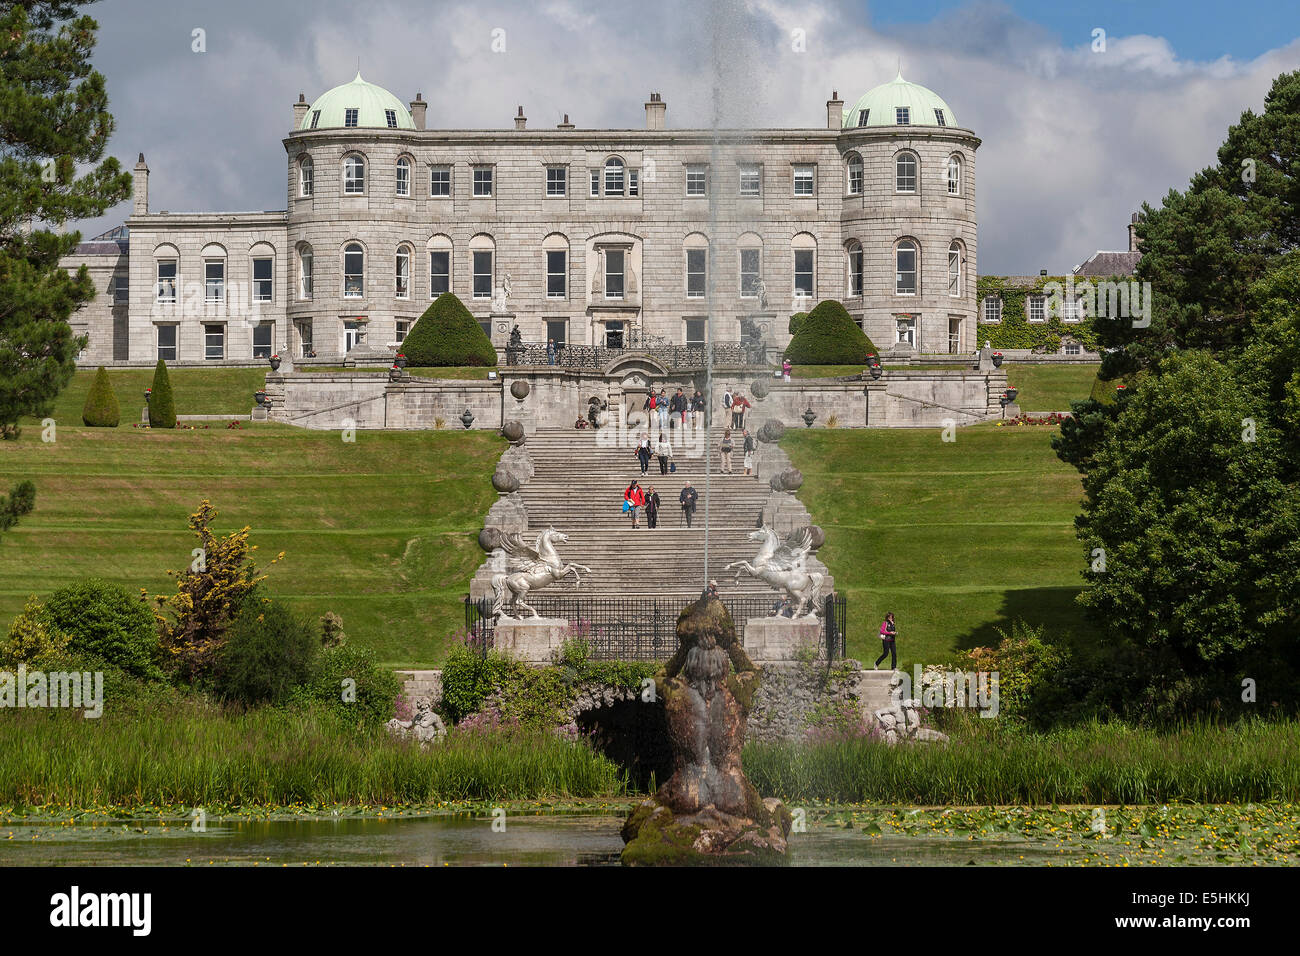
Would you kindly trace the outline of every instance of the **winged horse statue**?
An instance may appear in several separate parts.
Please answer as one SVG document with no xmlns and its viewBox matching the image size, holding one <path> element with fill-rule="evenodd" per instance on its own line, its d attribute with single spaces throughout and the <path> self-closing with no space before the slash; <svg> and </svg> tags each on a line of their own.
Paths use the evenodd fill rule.
<svg viewBox="0 0 1300 956">
<path fill-rule="evenodd" d="M 564 543 L 568 541 L 568 536 L 551 527 L 537 535 L 534 543 L 530 545 L 520 533 L 503 535 L 501 547 L 509 557 L 508 572 L 494 574 L 491 581 L 495 596 L 492 612 L 495 617 L 514 619 L 505 609 L 523 609 L 531 612 L 532 618 L 540 618 L 538 611 L 525 602 L 524 598 L 530 591 L 540 589 L 572 573 L 575 579 L 575 590 L 580 582 L 579 571 L 591 573 L 591 569 L 584 565 L 564 563 L 556 551 L 555 542 Z"/>
<path fill-rule="evenodd" d="M 812 547 L 812 533 L 807 527 L 791 532 L 783 541 L 772 528 L 765 526 L 748 534 L 749 540 L 762 542 L 761 549 L 752 562 L 742 561 L 733 562 L 725 566 L 724 570 L 736 569 L 737 582 L 742 570 L 776 588 L 785 592 L 794 606 L 794 618 L 805 615 L 815 617 L 825 578 L 824 574 L 806 569 L 806 557 Z"/>
</svg>

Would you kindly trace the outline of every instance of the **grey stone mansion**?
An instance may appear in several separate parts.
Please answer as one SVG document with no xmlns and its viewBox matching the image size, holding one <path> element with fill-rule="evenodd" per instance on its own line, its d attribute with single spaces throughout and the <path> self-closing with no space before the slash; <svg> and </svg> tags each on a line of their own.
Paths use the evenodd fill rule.
<svg viewBox="0 0 1300 956">
<path fill-rule="evenodd" d="M 337 362 L 354 350 L 392 354 L 432 299 L 449 289 L 463 300 L 499 347 L 517 324 L 525 341 L 580 345 L 698 344 L 710 333 L 718 342 L 760 341 L 777 350 L 788 342 L 788 316 L 827 298 L 840 299 L 882 350 L 969 354 L 977 346 L 975 154 L 980 142 L 936 93 L 898 77 L 848 104 L 833 94 L 821 126 L 795 129 L 673 129 L 663 97 L 653 92 L 645 104 L 645 129 L 581 129 L 566 120 L 555 128 L 530 128 L 521 106 L 508 129 L 435 129 L 421 94 L 408 104 L 359 76 L 309 102 L 300 93 L 285 147 L 287 210 L 231 213 L 150 211 L 145 156 L 134 165 L 134 209 L 124 225 L 80 245 L 65 266 L 89 265 L 100 294 L 72 319 L 89 340 L 83 364 L 246 364 L 277 353 Z"/>
</svg>

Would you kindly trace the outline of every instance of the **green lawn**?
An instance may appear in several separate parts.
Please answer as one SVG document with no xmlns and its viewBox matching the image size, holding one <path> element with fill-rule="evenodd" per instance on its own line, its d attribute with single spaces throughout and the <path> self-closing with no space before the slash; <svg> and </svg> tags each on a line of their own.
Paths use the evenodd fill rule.
<svg viewBox="0 0 1300 956">
<path fill-rule="evenodd" d="M 943 443 L 939 430 L 788 430 L 783 445 L 806 478 L 798 494 L 827 535 L 821 556 L 835 577 L 836 589 L 849 597 L 850 654 L 871 663 L 879 652 L 878 631 L 885 612 L 893 610 L 898 624 L 900 664 L 946 662 L 960 649 L 997 643 L 995 628 L 1018 618 L 1044 624 L 1061 636 L 1093 638 L 1073 600 L 1080 588 L 1084 554 L 1071 525 L 1081 498 L 1080 476 L 1056 458 L 1049 445 L 1056 428 L 1002 429 L 985 425 L 959 430 L 955 442 Z"/>
<path fill-rule="evenodd" d="M 249 525 L 262 565 L 283 550 L 286 558 L 270 570 L 269 589 L 314 618 L 330 609 L 342 615 L 349 638 L 375 648 L 383 662 L 396 666 L 433 665 L 445 656 L 449 634 L 463 624 L 462 595 L 482 556 L 475 539 L 495 494 L 488 479 L 505 444 L 490 432 L 357 432 L 355 443 L 345 443 L 338 432 L 244 423 L 236 432 L 217 422 L 208 430 L 91 429 L 81 426 L 76 395 L 60 398 L 60 409 L 76 405 L 76 417 L 60 410 L 56 443 L 42 443 L 40 427 L 27 427 L 19 441 L 0 443 L 0 489 L 30 477 L 37 485 L 37 509 L 0 538 L 0 627 L 6 628 L 30 592 L 45 595 L 58 586 L 94 575 L 155 594 L 172 590 L 164 571 L 189 563 L 193 539 L 185 523 L 203 497 L 212 500 L 223 532 Z M 176 373 L 178 411 L 214 411 L 244 388 L 237 380 L 249 370 L 188 370 Z"/>
<path fill-rule="evenodd" d="M 246 368 L 197 368 L 169 369 L 169 377 L 173 387 L 176 411 L 178 415 L 215 414 L 248 415 L 255 404 L 253 393 L 263 387 L 268 368 L 250 367 Z M 152 385 L 155 370 L 151 368 L 109 369 L 108 374 L 121 408 L 120 428 L 129 428 L 140 421 L 140 413 L 144 405 L 144 390 Z M 57 397 L 53 417 L 60 429 L 68 425 L 81 426 L 83 405 L 95 374 L 95 367 L 81 367 L 68 386 Z M 27 420 L 25 424 L 31 426 L 34 422 Z"/>
<path fill-rule="evenodd" d="M 1095 364 L 1075 365 L 1035 365 L 1008 363 L 1002 367 L 1008 376 L 1008 383 L 1018 388 L 1019 392 L 1016 401 L 1024 412 L 1070 411 L 1070 401 L 1083 400 L 1089 397 L 1099 366 Z"/>
<path fill-rule="evenodd" d="M 468 367 L 409 367 L 405 370 L 415 377 L 464 380 L 486 380 L 489 372 L 497 369 L 480 366 Z M 300 366 L 295 369 L 300 372 L 363 373 L 378 373 L 387 374 L 386 369 L 370 367 L 356 368 L 348 368 L 340 366 Z"/>
</svg>

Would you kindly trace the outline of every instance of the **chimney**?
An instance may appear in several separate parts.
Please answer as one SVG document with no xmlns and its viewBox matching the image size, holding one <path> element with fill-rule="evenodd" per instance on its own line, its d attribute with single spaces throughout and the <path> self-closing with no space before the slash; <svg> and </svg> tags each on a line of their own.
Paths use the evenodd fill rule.
<svg viewBox="0 0 1300 956">
<path fill-rule="evenodd" d="M 563 116 L 563 121 L 561 124 L 557 124 L 557 129 L 568 130 L 575 129 L 574 124 L 570 123 L 569 114 L 565 113 Z"/>
<path fill-rule="evenodd" d="M 415 100 L 410 102 L 410 111 L 414 125 L 417 130 L 422 130 L 426 129 L 426 114 L 427 104 L 422 98 L 422 93 L 417 92 Z"/>
<path fill-rule="evenodd" d="M 309 105 L 305 99 L 305 95 L 301 91 L 297 102 L 293 104 L 293 114 L 294 116 L 293 129 L 296 130 L 300 128 L 304 117 L 309 109 Z"/>
<path fill-rule="evenodd" d="M 1139 251 L 1140 242 L 1136 234 L 1136 226 L 1141 220 L 1139 213 L 1133 213 L 1128 228 L 1128 233 L 1129 241 L 1128 252 L 1134 252 Z"/>
<path fill-rule="evenodd" d="M 148 185 L 149 169 L 141 152 L 133 171 L 133 194 L 134 200 L 133 215 L 147 215 L 149 211 L 148 192 Z"/>
<path fill-rule="evenodd" d="M 827 110 L 827 129 L 840 130 L 843 125 L 843 101 L 838 98 L 838 91 L 833 91 L 832 98 L 826 102 Z"/>
<path fill-rule="evenodd" d="M 524 130 L 526 127 L 526 119 L 522 105 L 519 105 L 516 117 L 514 118 L 515 130 Z"/>
<path fill-rule="evenodd" d="M 666 104 L 662 99 L 661 94 L 657 92 L 651 92 L 649 101 L 644 104 L 646 115 L 646 130 L 661 130 L 665 128 Z"/>
</svg>

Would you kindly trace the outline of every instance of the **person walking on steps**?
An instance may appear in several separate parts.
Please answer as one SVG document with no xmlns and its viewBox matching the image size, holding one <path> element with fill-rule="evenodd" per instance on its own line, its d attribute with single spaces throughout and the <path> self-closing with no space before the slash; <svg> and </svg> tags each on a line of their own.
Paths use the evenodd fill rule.
<svg viewBox="0 0 1300 956">
<path fill-rule="evenodd" d="M 680 493 L 679 498 L 685 522 L 687 527 L 691 527 L 694 513 L 696 509 L 698 498 L 698 494 L 689 481 L 685 485 Z"/>
<path fill-rule="evenodd" d="M 644 493 L 637 481 L 633 480 L 625 492 L 625 510 L 630 514 L 633 529 L 637 529 L 639 516 L 645 505 Z"/>
<path fill-rule="evenodd" d="M 753 456 L 756 446 L 753 436 L 751 436 L 747 429 L 743 429 L 743 445 L 742 449 L 744 457 L 743 462 L 746 476 L 751 475 L 753 464 Z"/>
<path fill-rule="evenodd" d="M 647 523 L 648 529 L 655 529 L 657 526 L 657 521 L 660 505 L 660 497 L 651 484 L 645 497 L 645 504 Z"/>
<path fill-rule="evenodd" d="M 752 406 L 743 395 L 738 392 L 734 395 L 731 408 L 732 412 L 732 429 L 739 429 L 743 427 L 745 411 Z"/>
<path fill-rule="evenodd" d="M 659 421 L 659 426 L 661 430 L 668 427 L 669 417 L 669 400 L 665 393 L 665 389 L 661 388 L 656 399 L 656 409 Z"/>
<path fill-rule="evenodd" d="M 691 399 L 690 409 L 691 413 L 691 422 L 692 428 L 698 428 L 700 424 L 702 416 L 705 410 L 705 401 L 701 392 L 697 389 Z"/>
<path fill-rule="evenodd" d="M 647 396 L 643 404 L 643 409 L 647 414 L 647 424 L 653 426 L 654 422 L 657 417 L 657 410 L 658 396 L 652 387 L 648 392 Z"/>
<path fill-rule="evenodd" d="M 669 474 L 669 464 L 672 457 L 672 448 L 664 433 L 661 431 L 655 447 L 655 453 L 658 459 L 661 475 L 665 475 Z"/>
<path fill-rule="evenodd" d="M 888 612 L 885 617 L 880 629 L 880 635 L 882 643 L 882 654 L 875 660 L 874 669 L 878 670 L 880 664 L 887 655 L 890 659 L 890 670 L 896 670 L 896 630 L 893 612 Z"/>
<path fill-rule="evenodd" d="M 651 444 L 647 434 L 643 432 L 639 438 L 636 450 L 636 456 L 640 464 L 641 474 L 644 477 L 647 473 L 649 463 L 652 453 Z"/>
<path fill-rule="evenodd" d="M 721 474 L 732 474 L 732 469 L 731 459 L 733 448 L 732 433 L 730 428 L 725 428 L 723 434 L 720 447 L 721 463 Z"/>
</svg>

